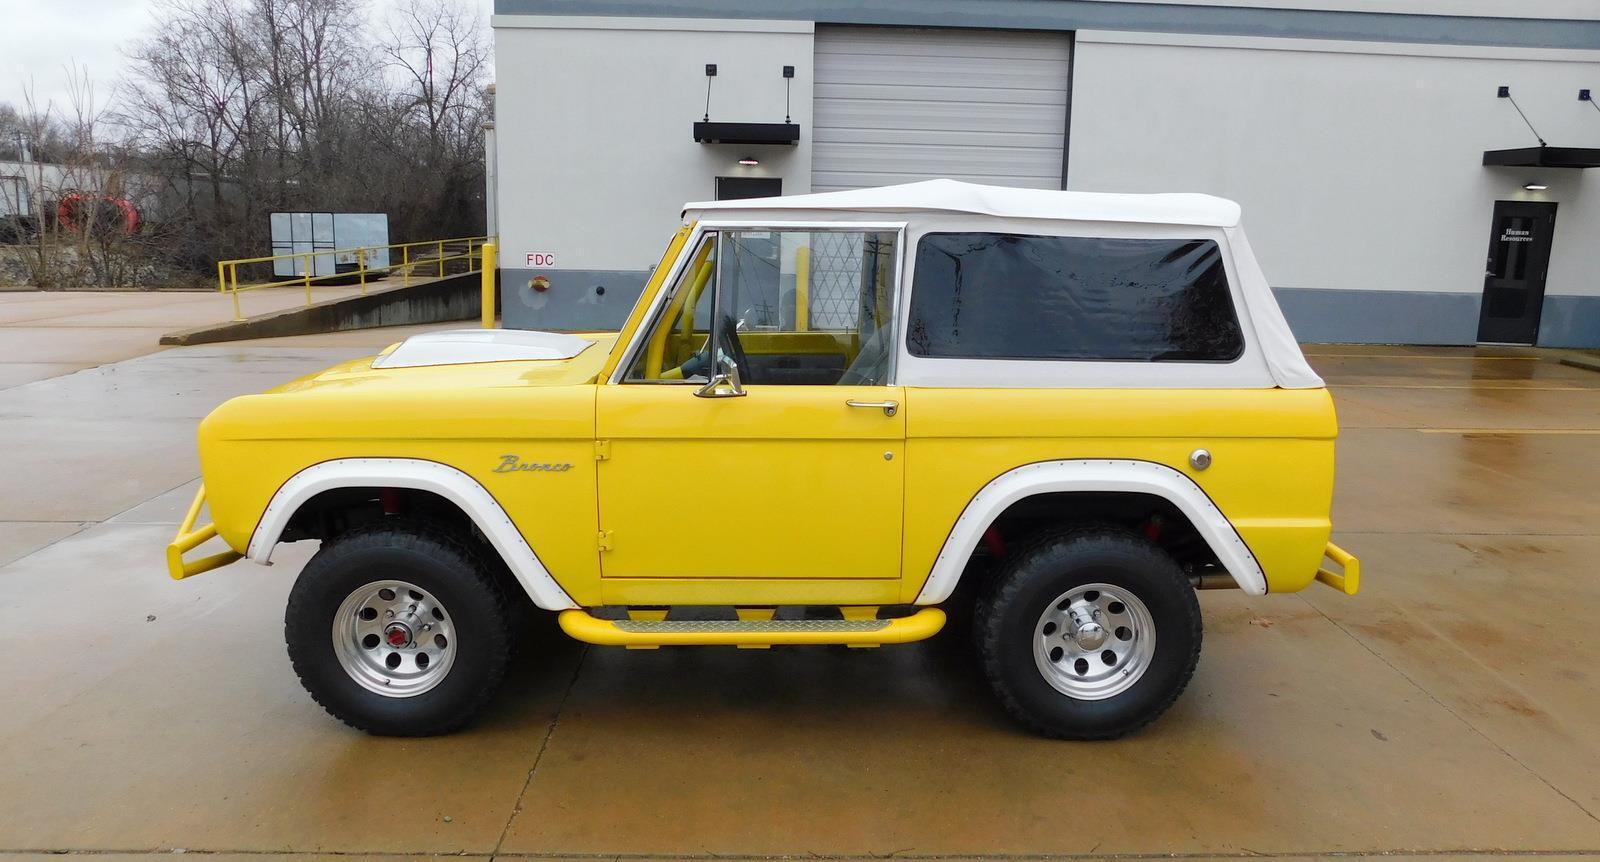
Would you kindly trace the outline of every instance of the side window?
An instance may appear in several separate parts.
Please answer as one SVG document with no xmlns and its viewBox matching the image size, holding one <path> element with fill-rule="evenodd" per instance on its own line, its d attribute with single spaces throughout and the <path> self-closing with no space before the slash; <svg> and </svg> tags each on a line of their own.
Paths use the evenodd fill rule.
<svg viewBox="0 0 1600 862">
<path fill-rule="evenodd" d="M 745 385 L 871 385 L 887 383 L 894 342 L 894 287 L 898 233 L 885 231 L 818 230 L 748 230 L 723 232 L 716 260 L 717 304 L 713 331 L 719 351 L 737 361 Z"/>
<path fill-rule="evenodd" d="M 937 233 L 924 236 L 918 243 L 907 332 L 908 351 L 913 355 L 927 357 L 1125 361 L 1233 361 L 1243 353 L 1243 341 L 1219 246 L 1210 240 L 1061 237 L 986 233 Z"/>
<path fill-rule="evenodd" d="M 716 234 L 706 236 L 693 253 L 688 264 L 672 287 L 664 307 L 624 378 L 625 382 L 681 383 L 706 381 L 709 364 L 709 340 L 716 262 Z"/>
</svg>

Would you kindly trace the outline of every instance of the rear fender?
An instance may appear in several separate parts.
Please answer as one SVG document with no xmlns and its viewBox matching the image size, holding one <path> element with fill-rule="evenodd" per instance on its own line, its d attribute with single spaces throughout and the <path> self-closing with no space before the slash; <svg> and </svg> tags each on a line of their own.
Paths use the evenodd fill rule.
<svg viewBox="0 0 1600 862">
<path fill-rule="evenodd" d="M 1260 564 L 1229 521 L 1191 478 L 1172 468 L 1149 461 L 1086 459 L 1039 462 L 1018 467 L 993 479 L 974 496 L 953 526 L 915 603 L 921 606 L 943 602 L 951 595 L 984 531 L 1013 503 L 1038 494 L 1082 492 L 1124 492 L 1148 494 L 1169 500 L 1191 523 L 1244 593 L 1258 595 L 1266 594 L 1266 579 Z"/>
</svg>

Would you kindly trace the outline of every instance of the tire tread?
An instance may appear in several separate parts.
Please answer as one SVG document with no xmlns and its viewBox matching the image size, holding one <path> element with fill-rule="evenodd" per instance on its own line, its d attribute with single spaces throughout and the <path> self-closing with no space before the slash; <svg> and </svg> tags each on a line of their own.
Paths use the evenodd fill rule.
<svg viewBox="0 0 1600 862">
<path fill-rule="evenodd" d="M 1187 686 L 1197 666 L 1201 648 L 1203 627 L 1197 601 L 1182 603 L 1193 635 L 1191 653 L 1184 658 L 1183 671 L 1176 685 L 1167 692 L 1157 706 L 1116 725 L 1092 729 L 1065 729 L 1043 722 L 1019 700 L 1015 692 L 997 681 L 1002 679 L 1001 631 L 994 609 L 1015 600 L 1027 580 L 1019 574 L 1022 563 L 1048 545 L 1088 540 L 1114 543 L 1144 553 L 1152 549 L 1165 556 L 1153 543 L 1131 530 L 1120 526 L 1088 523 L 1040 530 L 1025 540 L 1008 555 L 1009 560 L 981 592 L 974 610 L 973 633 L 982 669 L 1002 707 L 1016 720 L 1032 732 L 1050 738 L 1080 740 L 1107 740 L 1119 738 L 1143 728 L 1171 707 Z M 1176 563 L 1167 558 L 1171 565 L 1162 567 L 1173 579 L 1173 586 L 1184 591 L 1193 592 Z"/>
<path fill-rule="evenodd" d="M 329 714 L 354 729 L 379 735 L 424 736 L 444 735 L 460 729 L 474 718 L 495 695 L 507 669 L 514 646 L 509 635 L 493 638 L 486 670 L 490 684 L 477 687 L 466 701 L 449 716 L 402 728 L 387 726 L 345 712 L 323 698 L 310 680 L 310 669 L 303 665 L 304 657 L 292 646 L 294 619 L 308 600 L 298 587 L 309 572 L 314 579 L 322 570 L 337 571 L 347 556 L 373 549 L 409 551 L 468 573 L 492 600 L 496 612 L 502 620 L 510 620 L 509 599 L 477 544 L 466 541 L 455 531 L 432 522 L 413 519 L 392 518 L 351 529 L 324 545 L 307 565 L 291 591 L 285 611 L 285 639 L 294 672 L 311 698 Z"/>
</svg>

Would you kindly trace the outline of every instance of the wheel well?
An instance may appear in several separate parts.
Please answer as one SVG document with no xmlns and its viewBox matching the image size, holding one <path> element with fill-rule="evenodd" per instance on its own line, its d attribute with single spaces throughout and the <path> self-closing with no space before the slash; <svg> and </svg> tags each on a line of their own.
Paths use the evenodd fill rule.
<svg viewBox="0 0 1600 862">
<path fill-rule="evenodd" d="M 1153 494 L 1133 492 L 1051 492 L 1027 497 L 1013 503 L 993 521 L 976 547 L 961 580 L 964 585 L 970 575 L 987 573 L 1030 535 L 1041 530 L 1072 524 L 1101 523 L 1130 529 L 1152 540 L 1175 560 L 1187 575 L 1193 576 L 1221 568 L 1215 553 L 1187 516 L 1166 498 Z"/>
<path fill-rule="evenodd" d="M 468 514 L 454 502 L 439 494 L 421 489 L 373 486 L 337 488 L 320 492 L 305 501 L 288 520 L 279 542 L 290 542 L 311 539 L 329 541 L 355 528 L 391 519 L 401 519 L 426 522 L 432 528 L 445 530 L 476 546 L 509 596 L 527 596 L 526 592 L 511 572 L 501 555 Z"/>
<path fill-rule="evenodd" d="M 304 502 L 289 519 L 278 541 L 288 542 L 310 539 L 329 540 L 354 528 L 392 517 L 406 517 L 424 520 L 479 539 L 483 538 L 470 517 L 452 501 L 436 493 L 418 489 L 374 486 L 338 488 L 320 492 Z"/>
</svg>

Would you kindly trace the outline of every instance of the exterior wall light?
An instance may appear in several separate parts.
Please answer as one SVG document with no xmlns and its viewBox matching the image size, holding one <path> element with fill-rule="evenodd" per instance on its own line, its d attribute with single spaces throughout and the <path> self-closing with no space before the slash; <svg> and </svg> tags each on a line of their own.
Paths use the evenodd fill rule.
<svg viewBox="0 0 1600 862">
<path fill-rule="evenodd" d="M 759 160 L 753 157 L 748 157 L 748 156 L 738 160 L 738 164 L 742 166 L 756 166 L 760 164 Z"/>
<path fill-rule="evenodd" d="M 1523 185 L 1523 189 L 1530 191 L 1542 191 L 1548 188 L 1548 184 L 1534 183 L 1530 182 Z"/>
</svg>

